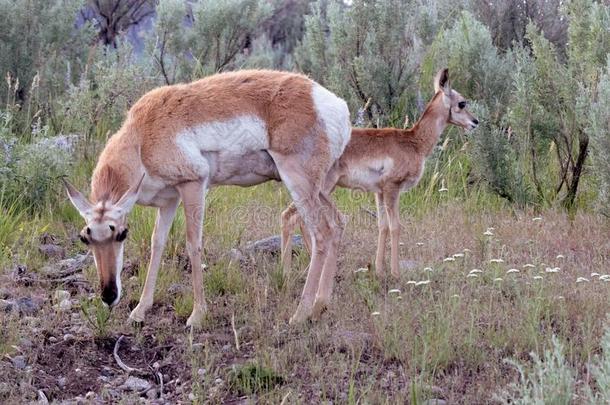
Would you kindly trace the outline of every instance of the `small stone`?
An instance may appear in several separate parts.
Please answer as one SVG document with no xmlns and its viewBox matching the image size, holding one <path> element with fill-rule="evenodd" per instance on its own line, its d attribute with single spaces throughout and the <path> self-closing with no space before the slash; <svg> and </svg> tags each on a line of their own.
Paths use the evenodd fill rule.
<svg viewBox="0 0 610 405">
<path fill-rule="evenodd" d="M 430 399 L 423 402 L 422 405 L 447 405 L 447 403 L 446 401 L 442 399 L 434 398 L 435 399 Z"/>
<path fill-rule="evenodd" d="M 39 251 L 47 258 L 58 258 L 62 259 L 65 257 L 66 253 L 65 249 L 63 247 L 53 244 L 43 244 L 39 246 Z"/>
<path fill-rule="evenodd" d="M 194 392 L 193 394 L 192 392 L 188 394 L 188 399 L 191 401 L 195 401 L 196 397 L 194 394 Z"/>
<path fill-rule="evenodd" d="M 110 367 L 106 366 L 103 366 L 101 371 L 100 373 L 104 376 L 110 376 L 114 375 L 114 371 Z"/>
<path fill-rule="evenodd" d="M 2 382 L 0 382 L 0 398 L 8 396 L 11 392 L 11 388 L 8 383 Z"/>
<path fill-rule="evenodd" d="M 26 338 L 21 338 L 19 341 L 19 346 L 23 348 L 30 349 L 33 345 L 32 341 Z"/>
<path fill-rule="evenodd" d="M 155 361 L 152 366 L 153 368 L 153 369 L 157 370 L 161 367 L 160 366 L 159 362 Z"/>
<path fill-rule="evenodd" d="M 89 400 L 95 399 L 94 398 L 98 395 L 95 392 L 91 391 L 90 391 L 86 393 L 85 398 Z"/>
<path fill-rule="evenodd" d="M 146 380 L 133 376 L 129 376 L 120 388 L 124 390 L 142 392 L 147 390 L 151 388 L 151 384 Z"/>
<path fill-rule="evenodd" d="M 52 336 L 51 335 L 48 339 L 49 342 L 51 343 L 55 343 L 59 340 L 56 337 Z"/>
<path fill-rule="evenodd" d="M 199 351 L 203 349 L 204 345 L 203 343 L 193 343 L 191 346 L 192 350 L 195 351 Z"/>
<path fill-rule="evenodd" d="M 35 301 L 29 297 L 23 297 L 17 299 L 16 304 L 20 314 L 25 315 L 32 315 L 36 313 L 40 310 L 41 306 L 39 302 Z"/>
<path fill-rule="evenodd" d="M 219 385 L 223 383 L 223 380 L 220 378 L 216 378 L 218 379 L 214 379 L 216 380 L 214 381 L 216 385 Z"/>
<path fill-rule="evenodd" d="M 231 345 L 229 344 L 225 344 L 224 346 L 223 344 L 222 350 L 225 352 L 229 352 L 231 349 Z"/>
<path fill-rule="evenodd" d="M 199 368 L 197 372 L 198 376 L 202 378 L 206 375 L 206 369 L 204 368 Z"/>
<path fill-rule="evenodd" d="M 58 377 L 57 383 L 58 387 L 63 389 L 66 385 L 67 381 L 65 377 L 60 377 L 59 379 Z"/>
<path fill-rule="evenodd" d="M 75 340 L 75 336 L 71 334 L 65 334 L 63 337 L 63 341 L 66 342 L 72 341 Z"/>
<path fill-rule="evenodd" d="M 278 255 L 281 249 L 281 238 L 278 234 L 270 237 L 248 243 L 244 248 L 243 251 L 246 255 L 265 254 Z M 302 248 L 303 244 L 302 237 L 299 235 L 294 235 L 292 241 L 293 248 Z"/>
<path fill-rule="evenodd" d="M 2 299 L 0 299 L 0 310 L 5 312 L 9 312 L 12 311 L 15 306 L 15 304 L 13 301 Z"/>
<path fill-rule="evenodd" d="M 63 299 L 59 304 L 59 310 L 62 311 L 66 312 L 71 310 L 72 309 L 72 305 L 70 300 L 68 299 Z"/>
<path fill-rule="evenodd" d="M 0 288 L 0 299 L 6 299 L 11 297 L 11 293 L 8 289 Z"/>
<path fill-rule="evenodd" d="M 12 363 L 15 368 L 20 369 L 25 369 L 27 365 L 27 364 L 26 360 L 24 356 L 16 356 L 12 358 Z"/>
<path fill-rule="evenodd" d="M 157 391 L 154 387 L 146 392 L 146 397 L 150 400 L 158 399 L 157 398 L 158 396 Z"/>
<path fill-rule="evenodd" d="M 399 262 L 399 266 L 401 270 L 413 270 L 417 268 L 418 267 L 418 263 L 416 261 L 410 260 L 402 260 Z"/>
</svg>

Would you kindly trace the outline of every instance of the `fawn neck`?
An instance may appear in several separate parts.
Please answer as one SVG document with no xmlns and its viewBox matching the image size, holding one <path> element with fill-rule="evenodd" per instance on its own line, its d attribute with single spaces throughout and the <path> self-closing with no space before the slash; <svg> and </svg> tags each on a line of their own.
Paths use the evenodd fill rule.
<svg viewBox="0 0 610 405">
<path fill-rule="evenodd" d="M 444 105 L 442 97 L 442 92 L 438 92 L 429 103 L 420 118 L 410 130 L 412 142 L 411 143 L 415 145 L 417 150 L 426 157 L 431 154 L 448 122 L 449 112 L 448 108 Z"/>
</svg>

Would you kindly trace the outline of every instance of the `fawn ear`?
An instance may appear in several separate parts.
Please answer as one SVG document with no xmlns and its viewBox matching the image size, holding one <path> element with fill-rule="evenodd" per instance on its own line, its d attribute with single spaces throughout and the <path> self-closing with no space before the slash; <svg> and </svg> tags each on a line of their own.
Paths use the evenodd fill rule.
<svg viewBox="0 0 610 405">
<path fill-rule="evenodd" d="M 448 67 L 443 69 L 439 70 L 435 77 L 434 84 L 435 93 L 441 90 L 447 95 L 450 95 L 451 91 L 450 83 L 449 78 Z"/>
<path fill-rule="evenodd" d="M 122 211 L 123 215 L 129 213 L 135 204 L 137 200 L 143 181 L 145 174 L 143 174 L 138 183 L 134 186 L 127 190 L 123 196 L 119 200 L 115 205 L 118 209 Z"/>
<path fill-rule="evenodd" d="M 81 216 L 87 220 L 91 215 L 92 205 L 83 194 L 76 189 L 73 185 L 66 180 L 67 179 L 62 178 L 67 194 L 70 200 Z"/>
</svg>

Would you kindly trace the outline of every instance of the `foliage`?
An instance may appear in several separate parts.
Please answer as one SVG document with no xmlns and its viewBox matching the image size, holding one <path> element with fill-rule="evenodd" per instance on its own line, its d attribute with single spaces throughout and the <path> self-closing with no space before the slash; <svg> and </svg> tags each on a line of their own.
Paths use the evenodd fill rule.
<svg viewBox="0 0 610 405">
<path fill-rule="evenodd" d="M 284 378 L 276 373 L 273 369 L 263 366 L 255 362 L 250 362 L 240 366 L 234 366 L 230 369 L 229 376 L 229 383 L 233 390 L 241 394 L 263 393 L 272 389 L 276 386 L 283 384 Z"/>
</svg>

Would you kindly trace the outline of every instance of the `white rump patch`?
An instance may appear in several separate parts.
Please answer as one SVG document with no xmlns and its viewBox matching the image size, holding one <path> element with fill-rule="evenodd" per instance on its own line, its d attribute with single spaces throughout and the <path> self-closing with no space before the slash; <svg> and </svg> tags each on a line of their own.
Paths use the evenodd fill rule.
<svg viewBox="0 0 610 405">
<path fill-rule="evenodd" d="M 235 156 L 241 156 L 253 151 L 265 150 L 269 148 L 268 132 L 264 121 L 255 115 L 243 115 L 224 121 L 217 121 L 207 122 L 181 131 L 177 136 L 177 143 L 189 165 L 200 166 L 202 176 L 208 176 L 210 168 L 207 161 L 201 154 L 205 152 L 221 152 Z"/>
<path fill-rule="evenodd" d="M 315 108 L 318 116 L 324 125 L 325 130 L 329 140 L 330 152 L 333 161 L 338 159 L 342 154 L 351 137 L 351 127 L 349 110 L 345 101 L 315 82 L 312 88 L 312 96 Z"/>
</svg>

